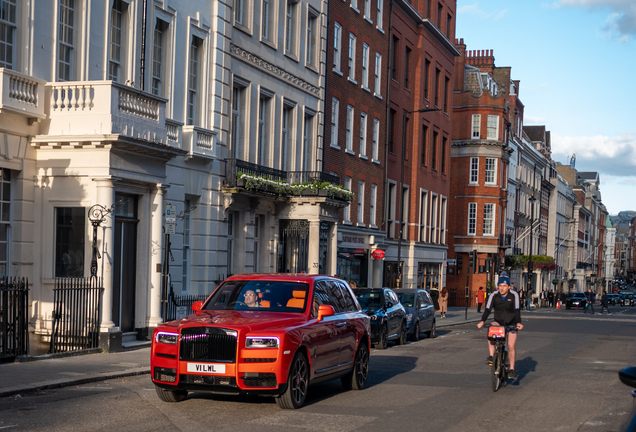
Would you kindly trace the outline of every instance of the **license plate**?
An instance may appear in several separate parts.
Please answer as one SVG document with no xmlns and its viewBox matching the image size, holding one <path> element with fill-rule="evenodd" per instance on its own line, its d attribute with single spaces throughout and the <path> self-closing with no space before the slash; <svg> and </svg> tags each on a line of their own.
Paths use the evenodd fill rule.
<svg viewBox="0 0 636 432">
<path fill-rule="evenodd" d="M 187 363 L 187 371 L 192 373 L 209 374 L 225 374 L 225 364 L 196 363 Z"/>
</svg>

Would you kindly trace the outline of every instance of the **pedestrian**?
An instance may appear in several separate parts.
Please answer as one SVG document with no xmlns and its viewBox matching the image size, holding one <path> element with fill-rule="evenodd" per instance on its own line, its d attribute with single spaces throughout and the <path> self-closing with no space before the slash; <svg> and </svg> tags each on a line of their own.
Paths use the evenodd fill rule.
<svg viewBox="0 0 636 432">
<path fill-rule="evenodd" d="M 480 286 L 476 295 L 477 299 L 477 312 L 480 313 L 481 313 L 481 309 L 485 299 L 484 295 L 484 291 L 483 287 Z"/>
<path fill-rule="evenodd" d="M 353 289 L 357 288 L 357 283 L 353 280 L 349 282 L 349 286 Z"/>
<path fill-rule="evenodd" d="M 604 308 L 606 310 L 609 316 L 612 313 L 609 311 L 608 304 L 609 303 L 606 291 L 603 291 L 601 298 L 601 309 L 600 313 L 602 316 Z"/>
<path fill-rule="evenodd" d="M 550 290 L 548 293 L 548 305 L 550 308 L 554 306 L 554 294 L 553 290 Z"/>
<path fill-rule="evenodd" d="M 529 290 L 528 289 L 526 296 L 526 303 L 527 311 L 531 311 L 531 306 L 533 298 L 532 292 Z"/>
<path fill-rule="evenodd" d="M 586 307 L 584 313 L 587 313 L 589 309 L 590 311 L 591 309 L 591 314 L 594 314 L 594 311 L 593 304 L 595 300 L 595 295 L 589 287 L 587 294 L 586 292 L 587 302 Z"/>
<path fill-rule="evenodd" d="M 447 288 L 445 286 L 440 293 L 439 300 L 439 308 L 441 316 L 441 318 L 445 318 L 447 310 L 448 297 L 449 297 Z"/>
</svg>

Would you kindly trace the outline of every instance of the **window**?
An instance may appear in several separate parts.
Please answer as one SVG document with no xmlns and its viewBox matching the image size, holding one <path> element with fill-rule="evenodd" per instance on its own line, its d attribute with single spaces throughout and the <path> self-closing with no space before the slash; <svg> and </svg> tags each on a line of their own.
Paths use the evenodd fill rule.
<svg viewBox="0 0 636 432">
<path fill-rule="evenodd" d="M 499 116 L 495 115 L 488 115 L 487 124 L 487 139 L 495 140 L 498 139 Z"/>
<path fill-rule="evenodd" d="M 437 170 L 437 156 L 438 136 L 438 132 L 434 131 L 433 134 L 432 148 L 431 155 L 432 159 L 431 160 L 431 167 L 433 170 Z"/>
<path fill-rule="evenodd" d="M 378 0 L 377 3 L 377 14 L 376 18 L 377 22 L 377 27 L 378 29 L 382 29 L 383 21 L 383 0 Z"/>
<path fill-rule="evenodd" d="M 431 62 L 427 59 L 425 59 L 424 72 L 423 92 L 424 98 L 428 100 L 429 98 L 429 88 L 430 72 L 430 68 Z"/>
<path fill-rule="evenodd" d="M 470 169 L 469 184 L 478 184 L 479 166 L 479 158 L 477 157 L 471 157 L 470 164 Z"/>
<path fill-rule="evenodd" d="M 10 273 L 9 265 L 10 263 L 10 257 L 9 242 L 11 226 L 11 171 L 0 167 L 0 277 L 7 277 Z"/>
<path fill-rule="evenodd" d="M 350 217 L 350 202 L 344 209 L 343 219 L 345 223 L 349 223 L 351 222 Z M 352 181 L 351 177 L 346 176 L 345 178 L 344 185 L 345 189 L 351 191 L 351 185 Z"/>
<path fill-rule="evenodd" d="M 261 216 L 255 216 L 254 221 L 254 272 L 259 274 L 260 270 L 260 228 Z"/>
<path fill-rule="evenodd" d="M 435 73 L 434 92 L 435 92 L 434 99 L 434 105 L 439 108 L 439 103 L 440 83 L 440 70 L 436 69 Z"/>
<path fill-rule="evenodd" d="M 122 29 L 125 28 L 123 20 L 124 12 L 124 7 L 121 0 L 114 0 L 112 9 L 111 10 L 111 23 L 110 46 L 109 77 L 109 79 L 119 83 L 121 78 L 120 74 L 122 63 L 122 57 L 123 33 Z"/>
<path fill-rule="evenodd" d="M 405 88 L 409 90 L 409 85 L 410 65 L 410 61 L 411 49 L 407 47 L 406 46 L 405 57 L 405 73 L 404 80 Z"/>
<path fill-rule="evenodd" d="M 441 217 L 440 223 L 441 221 L 440 228 L 441 226 L 440 232 L 441 236 L 440 241 L 441 244 L 446 244 L 446 221 L 447 203 L 447 199 L 444 197 L 442 197 L 441 202 L 441 214 L 440 219 Z"/>
<path fill-rule="evenodd" d="M 287 157 L 288 149 L 292 147 L 293 127 L 293 106 L 285 105 L 283 109 L 282 127 L 281 136 L 281 147 L 280 170 L 288 170 L 287 161 Z"/>
<path fill-rule="evenodd" d="M 364 88 L 368 88 L 368 80 L 369 58 L 369 46 L 365 43 L 363 44 L 362 61 L 362 87 Z"/>
<path fill-rule="evenodd" d="M 391 77 L 392 79 L 397 81 L 397 75 L 398 57 L 398 53 L 399 39 L 395 36 L 393 36 L 392 43 L 391 73 Z"/>
<path fill-rule="evenodd" d="M 0 0 L 0 68 L 13 69 L 14 63 L 14 44 L 17 18 L 16 20 L 16 0 Z"/>
<path fill-rule="evenodd" d="M 318 14 L 314 9 L 309 9 L 308 12 L 307 31 L 306 40 L 306 64 L 311 67 L 317 68 L 317 52 L 318 43 L 317 45 L 318 30 L 317 26 L 318 22 Z"/>
<path fill-rule="evenodd" d="M 75 0 L 60 0 L 58 14 L 59 18 L 58 39 L 58 64 L 57 77 L 58 81 L 69 81 L 73 79 L 74 47 L 74 24 Z"/>
<path fill-rule="evenodd" d="M 232 103 L 232 132 L 230 153 L 232 158 L 238 158 L 240 154 L 239 149 L 240 151 L 243 140 L 243 135 L 244 129 L 242 123 L 244 122 L 243 115 L 243 94 L 245 90 L 243 87 L 233 86 Z"/>
<path fill-rule="evenodd" d="M 421 156 L 421 165 L 426 166 L 427 151 L 428 133 L 428 128 L 425 124 L 422 127 L 422 135 Z"/>
<path fill-rule="evenodd" d="M 163 95 L 163 86 L 164 64 L 163 66 L 164 58 L 164 34 L 168 28 L 168 23 L 157 19 L 155 27 L 153 41 L 153 53 L 152 76 L 152 84 L 151 88 L 154 95 L 161 96 Z"/>
<path fill-rule="evenodd" d="M 269 153 L 269 143 L 271 132 L 271 114 L 270 116 L 271 108 L 271 99 L 268 95 L 261 94 L 259 101 L 258 135 L 258 146 L 256 154 L 256 164 L 261 165 L 266 165 Z"/>
<path fill-rule="evenodd" d="M 184 203 L 184 207 L 185 211 L 183 220 L 184 224 L 183 235 L 182 262 L 182 291 L 187 291 L 189 286 L 190 262 L 190 212 L 186 211 L 191 208 L 191 200 L 186 199 Z"/>
<path fill-rule="evenodd" d="M 476 235 L 476 218 L 477 204 L 473 202 L 468 204 L 468 235 Z"/>
<path fill-rule="evenodd" d="M 349 74 L 348 76 L 350 80 L 355 81 L 355 54 L 356 36 L 352 33 L 350 33 L 349 44 L 348 60 Z"/>
<path fill-rule="evenodd" d="M 238 212 L 229 212 L 227 219 L 228 232 L 227 239 L 227 275 L 229 276 L 233 274 L 233 252 L 235 217 L 238 219 Z"/>
<path fill-rule="evenodd" d="M 370 12 L 371 4 L 371 0 L 364 0 L 364 17 L 368 19 L 369 21 L 371 18 Z"/>
<path fill-rule="evenodd" d="M 396 189 L 397 185 L 394 183 L 389 183 L 388 198 L 388 205 L 387 230 L 387 238 L 395 238 L 395 231 L 396 209 Z"/>
<path fill-rule="evenodd" d="M 86 220 L 85 209 L 82 207 L 57 207 L 56 211 L 55 266 L 55 277 L 84 277 L 84 260 L 85 250 Z M 3 174 L 8 171 L 3 169 Z M 3 185 L 3 196 L 4 194 L 4 183 Z"/>
<path fill-rule="evenodd" d="M 296 51 L 296 30 L 297 5 L 297 1 L 287 0 L 286 10 L 285 25 L 285 54 L 293 54 L 294 51 Z"/>
<path fill-rule="evenodd" d="M 314 147 L 314 136 L 315 138 L 314 124 L 315 116 L 310 113 L 306 113 L 304 118 L 303 139 L 303 146 L 299 153 L 302 152 L 302 171 L 309 171 L 312 163 L 311 159 L 312 155 L 312 151 Z"/>
<path fill-rule="evenodd" d="M 443 7 L 441 3 L 438 3 L 437 14 L 437 25 L 438 29 L 441 29 L 441 24 Z"/>
<path fill-rule="evenodd" d="M 366 158 L 367 136 L 367 114 L 363 112 L 361 113 L 360 128 L 360 147 L 359 152 L 360 156 Z"/>
<path fill-rule="evenodd" d="M 352 142 L 353 124 L 354 108 L 350 105 L 348 105 L 347 108 L 346 132 L 346 143 L 345 143 L 347 151 L 352 152 Z"/>
<path fill-rule="evenodd" d="M 394 141 L 395 121 L 396 111 L 392 109 L 390 109 L 389 122 L 389 132 L 388 130 L 389 135 L 388 140 L 389 152 L 394 154 L 395 153 L 394 148 Z"/>
<path fill-rule="evenodd" d="M 442 140 L 441 155 L 441 171 L 444 175 L 446 173 L 446 169 L 445 165 L 446 161 L 446 156 L 447 138 L 443 136 Z"/>
<path fill-rule="evenodd" d="M 379 135 L 380 123 L 379 119 L 375 118 L 374 117 L 373 126 L 373 131 L 372 156 L 372 160 L 375 161 L 379 161 Z"/>
<path fill-rule="evenodd" d="M 484 206 L 484 212 L 483 231 L 483 235 L 487 235 L 491 236 L 494 235 L 494 204 L 490 203 L 486 203 Z"/>
<path fill-rule="evenodd" d="M 497 159 L 495 158 L 486 158 L 485 175 L 485 183 L 488 184 L 495 184 L 496 182 L 496 171 L 497 165 L 496 167 Z"/>
<path fill-rule="evenodd" d="M 357 217 L 357 221 L 359 225 L 363 224 L 364 222 L 363 215 L 364 217 L 364 198 L 365 182 L 363 181 L 359 181 L 358 188 L 358 196 Z"/>
<path fill-rule="evenodd" d="M 235 0 L 234 19 L 236 25 L 242 26 L 246 27 L 248 23 L 247 22 L 247 16 L 248 16 L 246 8 L 248 0 Z"/>
<path fill-rule="evenodd" d="M 197 123 L 198 119 L 197 107 L 198 103 L 197 98 L 198 78 L 199 72 L 199 58 L 200 48 L 203 41 L 195 36 L 192 36 L 190 47 L 190 53 L 188 77 L 187 121 L 187 125 L 193 125 Z"/>
<path fill-rule="evenodd" d="M 375 228 L 376 226 L 376 217 L 377 195 L 377 187 L 376 183 L 371 185 L 370 204 L 370 209 L 369 222 L 370 226 Z"/>
<path fill-rule="evenodd" d="M 419 237 L 419 241 L 424 242 L 426 241 L 427 221 L 427 209 L 428 191 L 421 191 L 420 196 L 420 204 Z"/>
<path fill-rule="evenodd" d="M 445 77 L 444 86 L 444 102 L 443 111 L 448 114 L 448 103 L 450 95 L 449 94 L 449 81 L 450 81 L 448 77 Z"/>
<path fill-rule="evenodd" d="M 405 144 L 404 146 L 404 140 L 405 142 L 407 136 L 410 136 L 409 131 L 409 125 L 410 119 L 405 114 L 404 118 L 403 131 L 402 141 L 403 139 L 403 144 L 402 149 L 404 154 L 401 156 L 406 160 L 408 160 L 408 149 Z"/>
<path fill-rule="evenodd" d="M 447 14 L 446 27 L 446 34 L 448 38 L 452 40 L 451 36 L 452 34 L 452 16 L 449 14 Z"/>
<path fill-rule="evenodd" d="M 381 96 L 381 64 L 382 56 L 380 53 L 376 53 L 375 62 L 375 75 L 374 92 L 376 96 Z"/>
<path fill-rule="evenodd" d="M 261 0 L 261 37 L 263 40 L 270 41 L 270 0 Z"/>
<path fill-rule="evenodd" d="M 472 115 L 472 139 L 479 139 L 480 137 L 480 129 L 481 115 L 479 114 L 476 114 Z"/>
<path fill-rule="evenodd" d="M 338 130 L 339 108 L 339 100 L 336 98 L 332 98 L 332 104 L 331 127 L 331 147 L 338 147 Z"/>
<path fill-rule="evenodd" d="M 335 71 L 340 71 L 341 63 L 341 44 L 342 28 L 340 24 L 336 22 L 334 29 L 334 54 L 333 52 L 334 59 L 334 63 L 333 67 Z"/>
<path fill-rule="evenodd" d="M 351 0 L 351 7 L 357 10 L 357 0 Z"/>
<path fill-rule="evenodd" d="M 437 237 L 438 229 L 438 194 L 432 194 L 431 199 L 431 212 L 430 239 L 430 243 L 438 243 L 438 235 Z"/>
<path fill-rule="evenodd" d="M 401 199 L 402 201 L 401 210 L 403 214 L 400 215 L 401 219 L 401 224 L 400 228 L 402 239 L 406 240 L 408 236 L 408 225 L 409 203 L 409 187 L 402 187 L 402 195 Z"/>
</svg>

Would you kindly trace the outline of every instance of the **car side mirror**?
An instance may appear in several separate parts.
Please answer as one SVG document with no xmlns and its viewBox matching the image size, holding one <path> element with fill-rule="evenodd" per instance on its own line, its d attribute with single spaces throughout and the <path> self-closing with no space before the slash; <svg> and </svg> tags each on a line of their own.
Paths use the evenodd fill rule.
<svg viewBox="0 0 636 432">
<path fill-rule="evenodd" d="M 621 381 L 625 384 L 634 388 L 636 388 L 636 367 L 628 367 L 619 371 L 619 377 Z"/>
<path fill-rule="evenodd" d="M 195 301 L 192 305 L 191 309 L 192 309 L 193 312 L 197 312 L 201 310 L 203 303 L 202 301 Z"/>
<path fill-rule="evenodd" d="M 322 321 L 325 317 L 332 316 L 336 313 L 335 312 L 332 306 L 328 305 L 320 305 L 318 309 L 318 313 L 317 320 L 318 322 Z"/>
</svg>

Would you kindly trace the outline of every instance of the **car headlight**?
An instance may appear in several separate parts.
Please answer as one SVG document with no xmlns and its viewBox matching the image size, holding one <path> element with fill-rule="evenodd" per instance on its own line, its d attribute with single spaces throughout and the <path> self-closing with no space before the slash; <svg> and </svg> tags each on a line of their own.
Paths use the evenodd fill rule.
<svg viewBox="0 0 636 432">
<path fill-rule="evenodd" d="M 176 345 L 178 340 L 178 334 L 176 333 L 162 332 L 158 332 L 156 335 L 156 342 L 159 343 L 169 344 Z"/>
<path fill-rule="evenodd" d="M 407 322 L 410 322 L 412 320 L 413 314 L 408 314 L 407 317 Z"/>
<path fill-rule="evenodd" d="M 247 337 L 245 344 L 246 348 L 278 348 L 280 341 L 278 337 Z"/>
<path fill-rule="evenodd" d="M 372 315 L 371 317 L 370 315 L 370 319 L 371 321 L 375 321 L 377 320 L 377 316 L 376 315 Z"/>
</svg>

